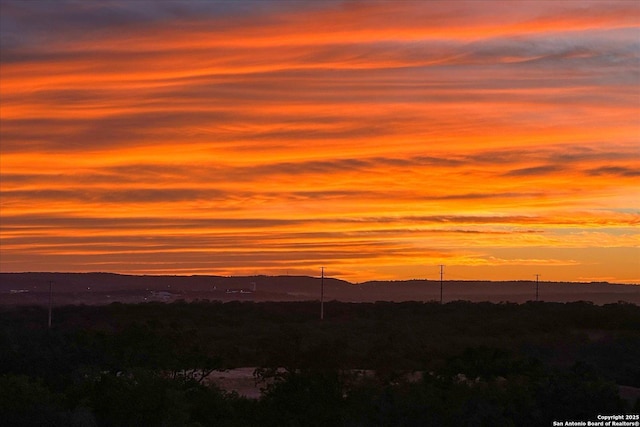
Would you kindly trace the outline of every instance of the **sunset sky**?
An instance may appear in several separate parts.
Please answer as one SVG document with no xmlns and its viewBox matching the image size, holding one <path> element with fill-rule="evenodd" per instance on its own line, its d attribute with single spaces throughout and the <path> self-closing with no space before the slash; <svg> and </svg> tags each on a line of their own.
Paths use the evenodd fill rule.
<svg viewBox="0 0 640 427">
<path fill-rule="evenodd" d="M 373 279 L 439 278 L 439 264 L 445 264 L 445 279 L 535 280 L 602 281 L 640 284 L 640 2 L 634 1 L 130 1 L 0 1 L 0 238 L 0 271 L 116 272 L 133 274 L 318 275 L 322 265 L 328 275 L 355 282 Z"/>
</svg>

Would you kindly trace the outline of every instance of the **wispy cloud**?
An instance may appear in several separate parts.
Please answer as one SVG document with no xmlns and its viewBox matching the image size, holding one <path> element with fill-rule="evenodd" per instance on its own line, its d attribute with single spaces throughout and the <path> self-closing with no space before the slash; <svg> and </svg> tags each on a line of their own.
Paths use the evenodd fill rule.
<svg viewBox="0 0 640 427">
<path fill-rule="evenodd" d="M 398 277 L 414 277 L 429 263 L 473 266 L 484 274 L 490 266 L 504 277 L 547 266 L 560 280 L 584 277 L 577 267 L 592 264 L 580 249 L 632 248 L 637 240 L 638 101 L 640 6 L 630 1 L 487 2 L 287 1 L 238 2 L 64 1 L 54 2 L 2 0 L 0 19 L 1 76 L 0 159 L 0 270 L 109 270 L 125 272 L 204 272 L 229 274 L 261 270 L 280 273 L 285 266 L 307 272 L 330 262 L 343 275 L 359 280 L 392 273 Z M 630 249 L 615 252 L 619 281 L 638 276 L 625 262 L 638 256 Z M 552 248 L 580 252 L 547 254 Z M 500 248 L 526 253 L 504 255 Z"/>
</svg>

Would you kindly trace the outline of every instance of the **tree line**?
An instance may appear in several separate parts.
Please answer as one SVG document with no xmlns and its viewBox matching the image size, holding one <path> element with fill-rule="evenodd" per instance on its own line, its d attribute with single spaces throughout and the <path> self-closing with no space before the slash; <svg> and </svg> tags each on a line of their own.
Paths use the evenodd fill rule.
<svg viewBox="0 0 640 427">
<path fill-rule="evenodd" d="M 631 304 L 549 303 L 503 304 L 456 302 L 444 304 L 414 302 L 398 303 L 325 303 L 325 321 L 318 320 L 318 303 L 184 302 L 171 303 L 113 304 L 106 306 L 68 306 L 55 308 L 53 327 L 47 330 L 47 310 L 40 307 L 1 308 L 0 316 L 0 418 L 10 425 L 140 426 L 349 426 L 548 425 L 556 419 L 591 419 L 600 413 L 640 412 L 640 403 L 621 400 L 617 385 L 640 386 L 640 307 Z M 262 385 L 261 399 L 249 399 L 210 384 L 205 377 L 214 371 L 247 366 L 256 367 L 255 380 Z"/>
</svg>

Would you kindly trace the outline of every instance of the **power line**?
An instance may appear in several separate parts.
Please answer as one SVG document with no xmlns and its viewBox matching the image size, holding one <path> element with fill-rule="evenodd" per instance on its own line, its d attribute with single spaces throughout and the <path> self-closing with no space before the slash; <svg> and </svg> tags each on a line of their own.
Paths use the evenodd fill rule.
<svg viewBox="0 0 640 427">
<path fill-rule="evenodd" d="M 321 267 L 321 287 L 320 308 L 320 320 L 324 320 L 324 267 Z"/>
<path fill-rule="evenodd" d="M 52 287 L 53 281 L 49 281 L 49 295 L 48 314 L 48 329 L 51 329 L 52 323 Z"/>
<path fill-rule="evenodd" d="M 440 265 L 440 304 L 444 303 L 443 302 L 443 283 L 444 267 L 445 267 L 444 265 Z"/>
</svg>

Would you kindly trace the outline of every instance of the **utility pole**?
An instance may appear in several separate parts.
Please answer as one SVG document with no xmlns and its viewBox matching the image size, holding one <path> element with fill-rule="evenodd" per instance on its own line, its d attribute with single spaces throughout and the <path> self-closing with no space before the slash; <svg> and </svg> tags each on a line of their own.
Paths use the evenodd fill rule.
<svg viewBox="0 0 640 427">
<path fill-rule="evenodd" d="M 51 329 L 52 323 L 52 287 L 53 281 L 49 281 L 49 295 L 48 314 L 48 329 Z"/>
<path fill-rule="evenodd" d="M 443 302 L 443 283 L 444 265 L 440 265 L 440 304 L 444 303 Z"/>
<path fill-rule="evenodd" d="M 536 274 L 536 301 L 540 300 L 539 299 L 539 278 L 540 274 Z"/>
<path fill-rule="evenodd" d="M 324 267 L 321 267 L 321 287 L 320 308 L 320 320 L 324 320 L 324 284 Z"/>
</svg>

